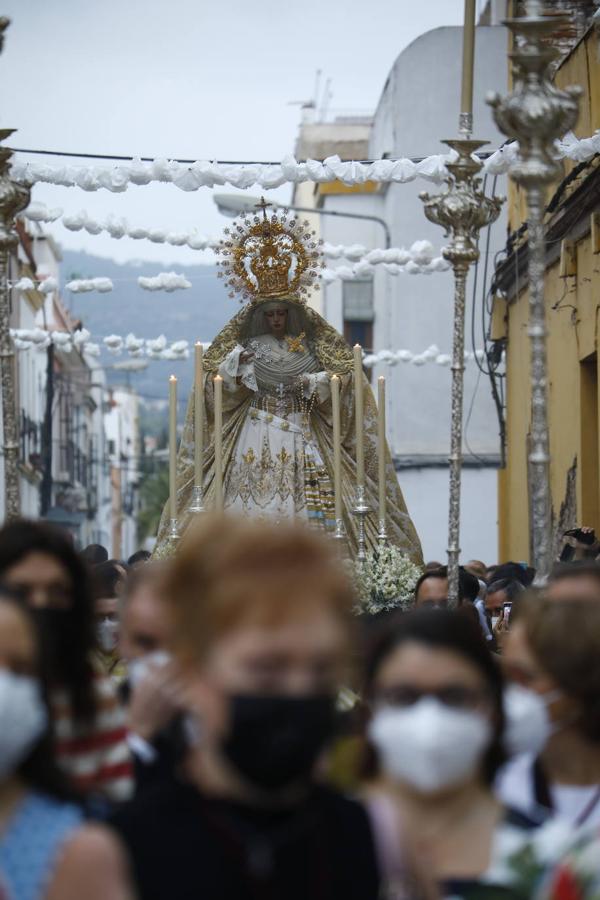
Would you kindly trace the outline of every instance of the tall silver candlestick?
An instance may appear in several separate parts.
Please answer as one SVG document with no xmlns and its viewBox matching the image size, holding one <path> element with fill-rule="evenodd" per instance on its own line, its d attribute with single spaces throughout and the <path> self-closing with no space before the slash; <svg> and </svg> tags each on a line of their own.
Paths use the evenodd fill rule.
<svg viewBox="0 0 600 900">
<path fill-rule="evenodd" d="M 464 329 L 467 275 L 471 264 L 479 258 L 477 243 L 480 230 L 494 221 L 498 217 L 503 200 L 499 198 L 487 198 L 480 189 L 481 180 L 478 176 L 482 163 L 472 155 L 487 142 L 463 139 L 445 141 L 458 155 L 457 161 L 446 164 L 449 171 L 448 188 L 440 195 L 420 194 L 425 206 L 425 215 L 431 221 L 444 227 L 451 239 L 449 245 L 441 252 L 452 265 L 454 274 L 454 313 L 451 400 L 451 429 L 449 465 L 450 471 L 449 498 L 448 543 L 449 606 L 456 607 L 459 601 L 460 511 L 461 485 L 464 366 Z"/>
<path fill-rule="evenodd" d="M 528 210 L 529 318 L 531 397 L 531 446 L 529 455 L 530 475 L 529 483 L 533 563 L 539 576 L 545 576 L 551 568 L 552 517 L 549 465 L 549 439 L 547 393 L 546 330 L 544 296 L 545 256 L 545 240 L 543 223 L 545 187 L 560 177 L 562 166 L 554 153 L 554 141 L 577 123 L 579 86 L 560 90 L 551 81 L 550 65 L 560 52 L 547 42 L 549 35 L 567 19 L 543 16 L 543 3 L 538 0 L 528 0 L 525 5 L 525 15 L 505 22 L 515 38 L 511 54 L 514 90 L 504 98 L 492 93 L 487 100 L 493 108 L 495 121 L 501 131 L 519 141 L 519 158 L 510 171 L 511 177 L 526 189 Z"/>
</svg>

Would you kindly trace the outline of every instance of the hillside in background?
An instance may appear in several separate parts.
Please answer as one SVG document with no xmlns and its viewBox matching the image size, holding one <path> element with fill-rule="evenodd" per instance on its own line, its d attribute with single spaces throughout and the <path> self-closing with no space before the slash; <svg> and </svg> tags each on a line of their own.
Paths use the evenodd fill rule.
<svg viewBox="0 0 600 900">
<path fill-rule="evenodd" d="M 194 340 L 209 342 L 239 308 L 239 301 L 230 299 L 222 283 L 216 276 L 217 268 L 213 265 L 200 265 L 169 267 L 158 263 L 134 262 L 123 264 L 84 253 L 63 250 L 62 285 L 72 278 L 110 277 L 115 287 L 111 293 L 69 294 L 63 287 L 62 295 L 65 304 L 92 334 L 92 340 L 102 343 L 102 338 L 112 333 L 126 336 L 130 331 L 140 338 L 155 338 L 163 333 L 169 341 L 187 339 L 192 347 Z M 111 385 L 129 382 L 146 400 L 167 399 L 167 384 L 170 373 L 178 376 L 180 387 L 180 399 L 186 400 L 193 380 L 193 353 L 187 361 L 148 361 L 148 368 L 141 372 L 127 374 L 111 368 L 114 363 L 131 358 L 125 351 L 117 358 L 103 349 L 102 358 Z M 139 275 L 154 276 L 171 268 L 191 280 L 192 288 L 171 293 L 146 291 L 137 285 Z"/>
</svg>

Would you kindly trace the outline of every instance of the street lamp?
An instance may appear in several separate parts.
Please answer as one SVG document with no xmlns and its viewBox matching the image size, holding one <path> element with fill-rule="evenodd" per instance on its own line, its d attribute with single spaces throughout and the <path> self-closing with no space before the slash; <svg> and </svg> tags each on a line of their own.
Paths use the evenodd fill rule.
<svg viewBox="0 0 600 900">
<path fill-rule="evenodd" d="M 327 216 L 346 218 L 375 222 L 383 228 L 385 239 L 385 249 L 391 248 L 391 237 L 389 228 L 387 223 L 383 218 L 372 215 L 334 211 L 317 208 L 309 208 L 298 206 L 294 204 L 282 204 L 271 200 L 271 204 L 274 208 L 291 209 L 297 212 Z M 260 198 L 245 195 L 213 193 L 213 199 L 218 209 L 223 215 L 234 218 L 242 212 L 252 212 L 260 201 Z"/>
</svg>

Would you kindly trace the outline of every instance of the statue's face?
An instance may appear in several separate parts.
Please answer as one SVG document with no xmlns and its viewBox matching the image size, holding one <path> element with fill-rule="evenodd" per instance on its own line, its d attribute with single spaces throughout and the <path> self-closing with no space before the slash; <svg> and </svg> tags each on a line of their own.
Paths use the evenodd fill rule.
<svg viewBox="0 0 600 900">
<path fill-rule="evenodd" d="M 285 334 L 286 330 L 288 311 L 284 306 L 279 307 L 279 306 L 269 310 L 264 314 L 269 328 L 272 334 L 277 337 L 281 337 Z"/>
</svg>

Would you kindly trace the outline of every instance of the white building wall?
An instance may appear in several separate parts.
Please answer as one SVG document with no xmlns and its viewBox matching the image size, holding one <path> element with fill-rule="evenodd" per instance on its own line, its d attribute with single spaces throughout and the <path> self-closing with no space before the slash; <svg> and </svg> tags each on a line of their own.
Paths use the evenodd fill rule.
<svg viewBox="0 0 600 900">
<path fill-rule="evenodd" d="M 113 533 L 112 552 L 120 558 L 125 559 L 138 549 L 137 538 L 137 528 L 139 464 L 140 448 L 139 439 L 139 398 L 134 390 L 126 388 L 117 388 L 112 391 L 108 409 L 104 417 L 107 446 L 107 459 L 109 463 L 112 489 L 112 527 Z"/>
<path fill-rule="evenodd" d="M 375 115 L 370 148 L 371 157 L 392 156 L 422 157 L 445 150 L 439 139 L 456 136 L 462 38 L 461 28 L 440 28 L 419 37 L 398 58 L 390 74 Z M 445 354 L 452 346 L 453 277 L 451 272 L 390 278 L 384 271 L 377 271 L 375 348 L 406 349 L 419 353 L 435 342 Z M 394 368 L 379 367 L 374 375 L 386 374 L 393 401 L 390 424 L 392 448 L 397 455 L 447 453 L 450 422 L 450 372 L 433 365 L 418 367 L 402 364 Z M 437 194 L 441 189 L 420 179 L 412 183 L 390 186 L 378 200 L 380 213 L 390 225 L 393 245 L 409 247 L 416 239 L 429 239 L 437 249 L 445 243 L 443 230 L 426 219 L 419 193 L 425 190 Z M 484 99 L 490 89 L 503 90 L 506 70 L 506 33 L 501 27 L 477 28 L 474 111 L 475 134 L 497 146 L 503 142 Z M 498 454 L 498 425 L 486 377 L 480 377 L 475 364 L 468 364 L 465 375 L 466 412 L 476 391 L 467 437 L 469 446 L 475 454 Z M 494 255 L 505 245 L 506 219 L 504 212 L 491 230 L 488 269 L 488 286 Z M 471 349 L 471 303 L 474 274 L 471 270 L 467 292 L 467 349 Z M 483 253 L 478 275 L 478 299 L 482 291 L 484 260 Z M 496 194 L 506 194 L 505 179 L 497 179 Z M 476 332 L 476 347 L 482 347 L 481 327 Z"/>
<path fill-rule="evenodd" d="M 373 384 L 379 375 L 386 376 L 388 437 L 393 454 L 405 464 L 410 458 L 414 468 L 400 468 L 399 477 L 409 508 L 423 542 L 425 557 L 446 560 L 448 488 L 448 469 L 442 464 L 449 451 L 450 413 L 450 370 L 431 363 L 423 366 L 401 363 L 394 367 L 380 365 L 373 370 Z M 421 36 L 401 53 L 391 70 L 376 110 L 369 148 L 369 157 L 422 157 L 447 151 L 440 139 L 457 136 L 462 38 L 461 28 L 439 28 Z M 434 343 L 445 353 L 452 352 L 453 272 L 391 277 L 380 265 L 376 270 L 374 285 L 375 315 L 373 349 L 407 349 L 418 354 Z M 466 463 L 477 463 L 476 456 L 489 460 L 485 468 L 463 468 L 461 542 L 463 559 L 474 556 L 492 561 L 497 555 L 497 477 L 492 460 L 499 455 L 498 424 L 487 377 L 471 361 L 465 372 Z M 428 239 L 438 251 L 446 241 L 442 229 L 425 219 L 420 192 L 440 193 L 441 188 L 420 178 L 412 183 L 386 186 L 377 193 L 331 195 L 324 197 L 324 208 L 377 215 L 388 222 L 392 246 L 409 248 L 415 240 Z M 477 28 L 474 111 L 475 136 L 490 140 L 493 149 L 503 142 L 484 99 L 489 90 L 506 90 L 506 30 L 496 27 Z M 322 217 L 321 230 L 323 239 L 335 244 L 362 243 L 368 248 L 385 246 L 382 229 L 376 223 Z M 323 313 L 336 328 L 342 329 L 342 284 L 338 281 L 323 289 Z M 506 217 L 504 212 L 491 230 L 488 264 L 488 287 L 495 253 L 505 245 Z M 467 290 L 466 349 L 472 349 L 471 324 L 473 272 Z M 485 239 L 477 286 L 477 312 L 481 310 Z M 497 179 L 495 194 L 506 195 L 506 179 Z M 478 318 L 475 347 L 484 346 Z M 489 195 L 492 186 L 490 178 L 485 186 Z"/>
</svg>

